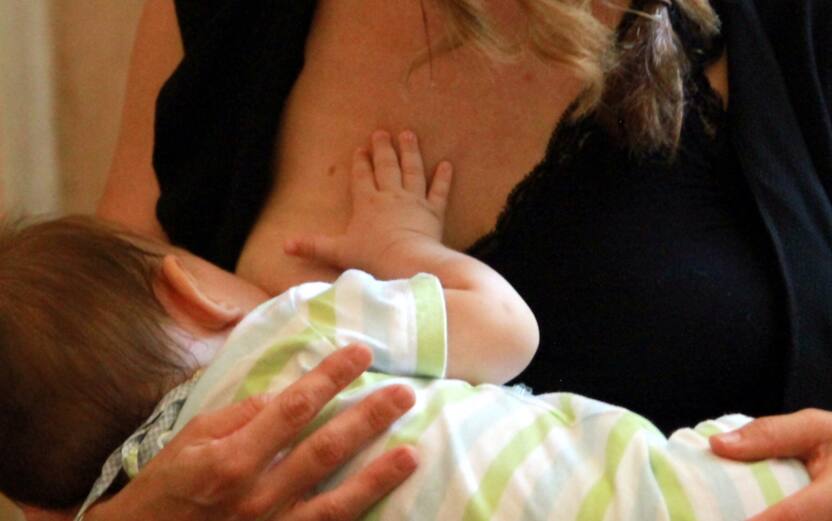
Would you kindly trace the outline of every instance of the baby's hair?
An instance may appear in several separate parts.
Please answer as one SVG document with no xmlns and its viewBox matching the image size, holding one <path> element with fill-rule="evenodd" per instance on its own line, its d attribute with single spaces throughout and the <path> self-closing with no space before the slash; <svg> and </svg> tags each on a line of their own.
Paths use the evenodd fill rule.
<svg viewBox="0 0 832 521">
<path fill-rule="evenodd" d="M 184 356 L 166 332 L 168 317 L 152 290 L 160 258 L 129 235 L 87 217 L 71 217 L 29 225 L 5 224 L 0 231 L 0 462 L 0 490 L 10 498 L 28 505 L 50 508 L 67 508 L 82 502 L 100 472 L 103 462 L 146 418 L 166 390 L 185 376 Z"/>
</svg>

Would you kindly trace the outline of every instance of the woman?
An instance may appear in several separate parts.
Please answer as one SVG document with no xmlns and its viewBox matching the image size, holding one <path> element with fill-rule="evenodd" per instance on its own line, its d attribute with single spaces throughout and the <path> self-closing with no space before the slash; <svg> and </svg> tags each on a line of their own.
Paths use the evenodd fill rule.
<svg viewBox="0 0 832 521">
<path fill-rule="evenodd" d="M 121 140 L 100 215 L 179 243 L 275 292 L 302 280 L 332 277 L 328 267 L 294 263 L 294 276 L 278 279 L 271 266 L 294 262 L 283 258 L 278 245 L 293 232 L 328 232 L 342 227 L 348 208 L 345 169 L 350 153 L 374 128 L 413 129 L 422 137 L 429 164 L 447 156 L 459 172 L 448 211 L 446 243 L 479 257 L 503 273 L 531 305 L 541 323 L 541 353 L 520 379 L 538 391 L 565 389 L 626 405 L 667 429 L 733 409 L 760 416 L 810 406 L 832 407 L 832 357 L 827 308 L 832 288 L 831 214 L 826 187 L 832 176 L 828 42 L 831 17 L 829 1 L 755 3 L 750 0 L 716 3 L 725 26 L 723 46 L 710 7 L 694 0 L 637 2 L 640 15 L 628 15 L 614 2 L 595 2 L 592 12 L 558 0 L 490 1 L 484 13 L 471 1 L 394 2 L 207 2 L 150 0 L 138 38 Z M 769 519 L 826 519 L 832 510 L 832 413 L 812 411 L 755 422 L 738 437 L 713 441 L 719 454 L 740 458 L 795 454 L 809 462 L 814 486 L 770 512 Z M 608 27 L 618 27 L 616 51 L 609 51 Z M 176 67 L 158 98 L 154 150 L 153 117 L 157 91 Z M 188 191 L 196 178 L 205 189 Z"/>
</svg>

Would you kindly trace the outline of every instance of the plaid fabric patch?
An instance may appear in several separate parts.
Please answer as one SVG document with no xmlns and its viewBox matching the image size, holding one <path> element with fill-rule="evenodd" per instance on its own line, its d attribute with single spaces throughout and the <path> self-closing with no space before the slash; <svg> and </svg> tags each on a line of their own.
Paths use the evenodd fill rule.
<svg viewBox="0 0 832 521">
<path fill-rule="evenodd" d="M 75 521 L 82 521 L 87 510 L 107 492 L 122 471 L 131 479 L 169 442 L 171 431 L 186 400 L 190 394 L 198 378 L 197 374 L 191 379 L 175 388 L 165 395 L 148 419 L 118 448 L 112 453 L 103 466 L 100 475 L 75 518 Z"/>
</svg>

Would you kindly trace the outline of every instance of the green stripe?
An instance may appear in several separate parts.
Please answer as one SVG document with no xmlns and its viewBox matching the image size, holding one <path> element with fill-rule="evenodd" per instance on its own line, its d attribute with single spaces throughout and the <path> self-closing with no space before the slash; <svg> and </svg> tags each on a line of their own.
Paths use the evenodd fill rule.
<svg viewBox="0 0 832 521">
<path fill-rule="evenodd" d="M 416 443 L 419 439 L 448 405 L 474 396 L 470 386 L 463 384 L 461 385 L 439 390 L 425 409 L 407 424 L 400 428 L 397 433 L 391 436 L 387 445 L 389 449 L 405 443 Z"/>
<path fill-rule="evenodd" d="M 785 495 L 769 463 L 765 461 L 758 462 L 749 464 L 749 468 L 756 481 L 768 507 L 784 499 Z M 695 430 L 706 438 L 723 432 L 712 422 L 704 422 L 697 425 Z"/>
<path fill-rule="evenodd" d="M 513 474 L 533 451 L 543 442 L 554 427 L 567 425 L 565 421 L 550 412 L 546 412 L 538 417 L 533 423 L 517 433 L 494 459 L 482 479 L 478 491 L 468 500 L 462 520 L 467 521 L 488 520 L 493 516 Z"/>
<path fill-rule="evenodd" d="M 416 313 L 417 347 L 418 351 L 416 373 L 421 376 L 436 377 L 441 377 L 445 376 L 446 356 L 446 341 L 445 334 L 446 322 L 443 290 L 435 277 L 427 275 L 417 275 L 408 281 L 415 300 Z"/>
<path fill-rule="evenodd" d="M 569 425 L 574 425 L 576 418 L 572 397 L 574 396 L 570 393 L 563 393 L 560 397 L 560 409 L 565 418 Z"/>
<path fill-rule="evenodd" d="M 765 461 L 760 461 L 749 465 L 750 469 L 756 480 L 768 507 L 782 500 L 785 496 L 777 480 L 769 463 Z"/>
<path fill-rule="evenodd" d="M 136 477 L 140 470 L 139 465 L 139 446 L 130 447 L 126 455 L 123 454 L 122 463 L 124 469 L 128 477 L 132 479 Z"/>
<path fill-rule="evenodd" d="M 589 491 L 583 501 L 578 512 L 577 521 L 602 521 L 614 495 L 614 482 L 618 467 L 625 451 L 635 434 L 642 430 L 655 430 L 654 426 L 638 415 L 631 413 L 625 413 L 616 423 L 611 430 L 607 442 L 605 468 L 604 474 Z"/>
<path fill-rule="evenodd" d="M 665 501 L 671 521 L 695 521 L 696 519 L 692 505 L 685 493 L 680 481 L 671 464 L 660 451 L 650 448 L 650 461 L 654 476 Z"/>
<path fill-rule="evenodd" d="M 243 379 L 234 397 L 234 401 L 240 401 L 267 391 L 272 380 L 284 370 L 286 364 L 299 352 L 306 348 L 310 342 L 321 339 L 320 334 L 311 328 L 308 328 L 302 332 L 283 339 L 266 350 Z"/>
<path fill-rule="evenodd" d="M 312 327 L 316 329 L 322 335 L 330 341 L 334 343 L 336 321 L 335 300 L 335 287 L 331 288 L 308 301 L 309 317 L 309 321 Z"/>
<path fill-rule="evenodd" d="M 717 435 L 722 433 L 722 430 L 716 426 L 713 422 L 702 422 L 695 427 L 695 431 L 701 435 L 706 438 L 710 438 L 712 436 Z"/>
<path fill-rule="evenodd" d="M 262 356 L 246 378 L 237 394 L 237 399 L 243 399 L 249 396 L 266 391 L 271 380 L 284 370 L 286 363 L 304 349 L 312 342 L 323 338 L 334 344 L 335 321 L 334 288 L 331 288 L 308 301 L 309 322 L 311 327 L 298 334 L 281 341 L 277 346 Z M 323 418 L 318 425 L 324 423 Z M 307 429 L 309 433 L 315 431 Z"/>
<path fill-rule="evenodd" d="M 381 373 L 365 372 L 342 391 L 325 406 L 314 420 L 308 424 L 294 441 L 294 444 L 298 444 L 332 418 L 342 408 L 342 402 L 349 399 L 357 392 L 365 391 L 369 386 L 389 380 L 397 377 L 390 375 Z"/>
<path fill-rule="evenodd" d="M 399 429 L 397 433 L 391 436 L 387 444 L 386 451 L 403 444 L 415 444 L 424 433 L 448 405 L 475 396 L 469 385 L 462 384 L 454 387 L 440 390 L 434 395 L 433 399 L 423 411 L 415 416 L 408 424 Z M 377 521 L 387 501 L 386 499 L 378 503 L 368 512 L 362 521 Z"/>
</svg>

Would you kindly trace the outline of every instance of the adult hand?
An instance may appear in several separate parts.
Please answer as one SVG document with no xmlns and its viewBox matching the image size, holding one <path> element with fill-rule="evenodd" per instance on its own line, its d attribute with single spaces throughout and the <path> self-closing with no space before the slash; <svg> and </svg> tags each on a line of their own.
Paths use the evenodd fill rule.
<svg viewBox="0 0 832 521">
<path fill-rule="evenodd" d="M 755 517 L 752 521 L 832 521 L 832 412 L 809 409 L 792 414 L 760 418 L 735 431 L 710 438 L 711 449 L 718 455 L 727 458 L 745 461 L 784 457 L 794 457 L 804 462 L 813 482 L 807 487 Z"/>
<path fill-rule="evenodd" d="M 414 404 L 414 395 L 407 386 L 394 385 L 381 389 L 330 421 L 296 446 L 278 462 L 273 463 L 277 454 L 292 443 L 296 436 L 336 394 L 369 367 L 372 355 L 366 347 L 352 346 L 333 353 L 315 369 L 281 393 L 270 398 L 256 397 L 194 419 L 119 494 L 93 508 L 84 518 L 88 521 L 224 521 L 266 520 L 270 521 L 343 520 L 355 519 L 404 480 L 417 466 L 413 448 L 403 447 L 390 451 L 331 491 L 312 497 L 306 497 L 319 482 L 349 459 L 362 445 L 382 432 Z"/>
</svg>

